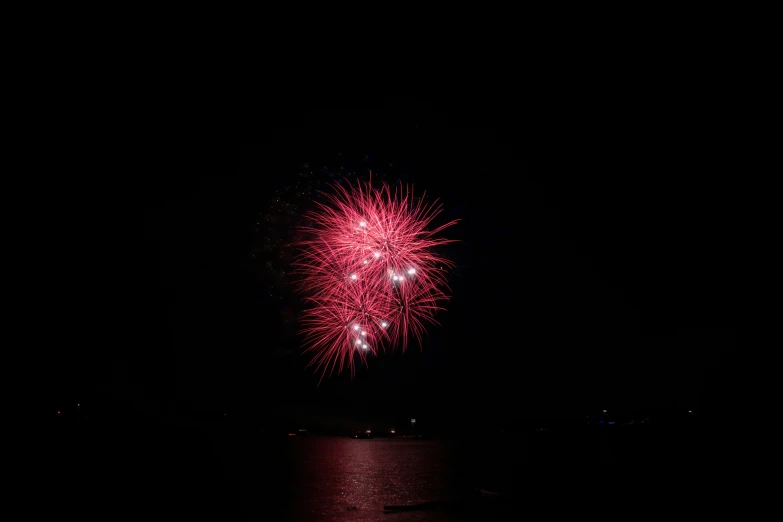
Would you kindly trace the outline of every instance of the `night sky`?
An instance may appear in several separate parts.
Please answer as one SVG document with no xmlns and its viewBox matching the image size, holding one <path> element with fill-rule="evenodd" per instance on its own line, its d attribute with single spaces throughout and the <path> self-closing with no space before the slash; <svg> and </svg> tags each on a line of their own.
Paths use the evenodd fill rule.
<svg viewBox="0 0 783 522">
<path fill-rule="evenodd" d="M 416 417 L 449 429 L 479 420 L 486 425 L 501 425 L 531 418 L 575 418 L 596 410 L 691 409 L 717 414 L 731 403 L 736 309 L 733 269 L 734 202 L 730 188 L 712 167 L 721 151 L 704 131 L 717 118 L 695 95 L 638 89 L 629 84 L 618 90 L 581 91 L 577 98 L 556 90 L 543 95 L 429 93 L 416 96 L 269 96 L 254 104 L 205 109 L 193 104 L 163 118 L 157 109 L 138 117 L 132 107 L 121 111 L 134 122 L 104 146 L 86 143 L 75 152 L 100 167 L 101 177 L 79 178 L 80 194 L 66 224 L 75 232 L 63 246 L 68 258 L 56 266 L 66 274 L 55 286 L 54 306 L 63 310 L 61 330 L 69 340 L 60 352 L 53 405 L 85 403 L 96 416 L 114 414 L 168 417 L 221 414 L 316 424 L 318 419 L 380 420 Z M 319 190 L 338 176 L 366 179 L 371 169 L 375 180 L 410 183 L 444 205 L 440 218 L 460 220 L 443 234 L 458 241 L 441 251 L 457 264 L 449 277 L 453 298 L 418 348 L 368 359 L 370 366 L 319 381 L 302 352 L 297 320 L 302 309 L 301 296 L 294 292 L 290 265 L 293 228 Z"/>
</svg>

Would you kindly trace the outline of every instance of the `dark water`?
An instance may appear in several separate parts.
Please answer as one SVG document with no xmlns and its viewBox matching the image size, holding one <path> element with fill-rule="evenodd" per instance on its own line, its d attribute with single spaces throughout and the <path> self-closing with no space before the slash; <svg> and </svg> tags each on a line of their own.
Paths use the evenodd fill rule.
<svg viewBox="0 0 783 522">
<path fill-rule="evenodd" d="M 244 516 L 251 520 L 268 515 L 284 520 L 499 520 L 544 514 L 586 515 L 593 513 L 663 513 L 668 509 L 703 511 L 705 502 L 714 504 L 724 485 L 720 483 L 728 462 L 711 456 L 711 444 L 702 434 L 690 432 L 615 432 L 531 433 L 517 436 L 460 440 L 417 441 L 388 439 L 360 440 L 337 437 L 314 437 L 268 442 L 250 458 L 243 450 L 223 453 L 227 481 L 238 484 Z M 384 506 L 429 503 L 429 509 L 409 512 L 384 512 Z M 265 477 L 276 477 L 271 487 Z"/>
<path fill-rule="evenodd" d="M 190 426 L 143 429 L 114 426 L 56 432 L 50 470 L 43 474 L 56 491 L 50 502 L 86 519 L 114 519 L 162 516 L 228 520 L 328 521 L 335 520 L 505 520 L 527 516 L 567 516 L 666 514 L 668 510 L 696 514 L 728 509 L 744 479 L 733 470 L 731 442 L 709 430 L 628 431 L 616 430 L 526 434 L 456 440 L 353 439 L 344 437 L 265 438 L 253 431 L 200 431 Z M 387 512 L 383 506 L 425 504 L 426 510 Z"/>
<path fill-rule="evenodd" d="M 275 511 L 293 520 L 388 520 L 392 515 L 394 520 L 451 520 L 455 510 L 450 507 L 459 500 L 457 444 L 449 441 L 413 441 L 381 439 L 361 440 L 338 437 L 310 437 L 291 440 L 277 448 L 280 459 L 288 466 L 279 478 L 284 482 L 278 485 L 283 493 L 279 498 L 286 508 Z M 266 499 L 263 479 L 248 481 L 243 488 L 243 494 L 248 505 L 254 505 L 254 499 Z M 384 514 L 384 506 L 417 504 L 438 501 L 442 503 L 424 511 Z"/>
</svg>

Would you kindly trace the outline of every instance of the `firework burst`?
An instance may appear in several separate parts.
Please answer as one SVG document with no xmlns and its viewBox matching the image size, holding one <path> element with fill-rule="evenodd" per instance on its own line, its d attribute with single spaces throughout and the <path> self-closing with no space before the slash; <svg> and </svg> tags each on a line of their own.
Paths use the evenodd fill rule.
<svg viewBox="0 0 783 522">
<path fill-rule="evenodd" d="M 427 324 L 437 324 L 435 315 L 449 298 L 446 272 L 454 264 L 436 254 L 436 247 L 453 241 L 436 237 L 456 220 L 430 229 L 434 219 L 443 209 L 437 202 L 426 204 L 423 197 L 414 197 L 412 187 L 400 185 L 393 188 L 385 184 L 376 190 L 369 181 L 346 186 L 335 184 L 331 193 L 324 194 L 326 200 L 304 216 L 308 225 L 302 228 L 304 238 L 298 242 L 299 252 L 294 265 L 299 276 L 299 289 L 304 293 L 307 306 L 302 321 L 306 352 L 312 353 L 311 365 L 324 376 L 328 372 L 341 372 L 347 367 L 353 375 L 356 361 L 366 362 L 367 356 L 388 349 L 406 349 L 412 338 L 420 345 Z"/>
</svg>

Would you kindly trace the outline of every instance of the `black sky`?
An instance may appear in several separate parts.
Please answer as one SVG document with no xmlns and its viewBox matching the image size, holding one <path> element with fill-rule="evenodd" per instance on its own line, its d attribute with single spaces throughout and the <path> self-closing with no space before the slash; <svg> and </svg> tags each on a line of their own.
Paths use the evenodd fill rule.
<svg viewBox="0 0 783 522">
<path fill-rule="evenodd" d="M 57 303 L 75 317 L 62 328 L 81 341 L 62 351 L 57 401 L 84 401 L 156 415 L 175 415 L 179 411 L 281 416 L 296 412 L 354 418 L 419 416 L 451 425 L 479 417 L 495 422 L 538 416 L 569 417 L 594 409 L 697 408 L 719 411 L 729 400 L 734 338 L 733 250 L 734 202 L 729 186 L 713 169 L 722 152 L 704 131 L 717 119 L 697 93 L 627 85 L 614 89 L 544 90 L 532 94 L 431 92 L 413 96 L 269 96 L 256 103 L 203 112 L 194 104 L 164 118 L 159 108 L 131 118 L 134 125 L 96 145 L 83 144 L 84 156 L 97 163 L 104 176 L 78 182 L 84 190 L 68 219 L 75 232 L 67 247 L 75 278 L 61 284 Z M 457 265 L 451 277 L 453 300 L 418 350 L 371 359 L 368 368 L 319 382 L 301 355 L 296 321 L 301 302 L 279 270 L 285 265 L 280 248 L 263 246 L 287 237 L 287 228 L 268 229 L 261 220 L 280 210 L 274 202 L 281 193 L 291 198 L 293 216 L 307 206 L 289 194 L 297 180 L 315 186 L 333 174 L 366 175 L 370 169 L 376 176 L 413 183 L 444 204 L 444 216 L 461 220 L 447 235 L 460 241 L 447 250 Z"/>
</svg>

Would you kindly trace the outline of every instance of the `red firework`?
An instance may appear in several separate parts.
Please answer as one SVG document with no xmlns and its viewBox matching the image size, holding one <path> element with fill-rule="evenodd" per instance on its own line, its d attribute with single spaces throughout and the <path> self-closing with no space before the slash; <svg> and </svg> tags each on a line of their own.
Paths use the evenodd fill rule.
<svg viewBox="0 0 783 522">
<path fill-rule="evenodd" d="M 355 186 L 334 185 L 333 194 L 325 194 L 326 203 L 316 203 L 316 209 L 305 216 L 310 225 L 303 228 L 305 239 L 298 242 L 299 254 L 295 262 L 301 291 L 306 295 L 307 308 L 302 319 L 302 329 L 305 339 L 305 351 L 313 353 L 312 365 L 324 375 L 349 367 L 353 376 L 356 359 L 366 362 L 366 356 L 386 349 L 407 348 L 411 336 L 421 343 L 426 324 L 437 324 L 435 316 L 449 296 L 446 272 L 454 264 L 435 253 L 434 248 L 453 241 L 435 237 L 444 229 L 456 223 L 452 221 L 429 231 L 428 227 L 443 208 L 437 202 L 429 204 L 414 196 L 412 187 L 400 185 L 393 189 L 385 183 L 377 190 L 368 183 L 357 182 Z"/>
</svg>

